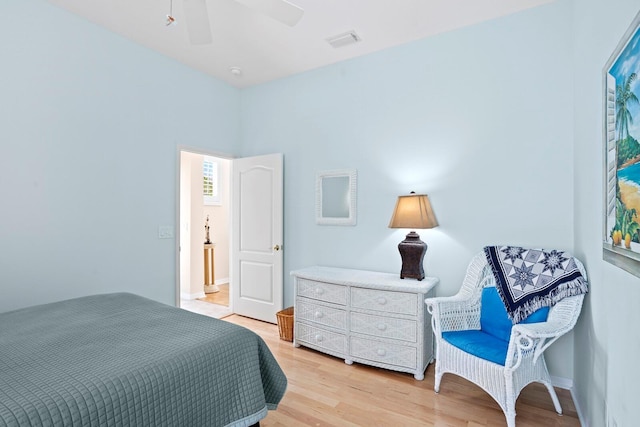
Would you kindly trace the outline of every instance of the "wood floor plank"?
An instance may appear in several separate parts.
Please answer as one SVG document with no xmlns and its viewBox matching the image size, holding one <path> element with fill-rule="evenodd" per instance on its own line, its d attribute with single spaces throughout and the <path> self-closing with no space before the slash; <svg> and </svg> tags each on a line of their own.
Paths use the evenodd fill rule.
<svg viewBox="0 0 640 427">
<path fill-rule="evenodd" d="M 206 302 L 225 306 L 229 305 L 229 284 L 222 284 L 218 286 L 219 291 L 214 293 L 207 294 L 198 300 Z"/>
<path fill-rule="evenodd" d="M 411 374 L 396 372 L 358 364 L 346 365 L 343 360 L 302 347 L 294 348 L 290 342 L 279 340 L 278 326 L 236 315 L 223 319 L 244 326 L 254 331 L 264 339 L 283 369 L 289 381 L 287 391 L 276 411 L 271 411 L 261 423 L 262 427 L 300 426 L 323 427 L 379 426 L 384 427 L 408 426 L 489 427 L 506 425 L 504 415 L 496 402 L 478 386 L 452 374 L 446 374 L 442 380 L 440 393 L 434 393 L 434 366 L 428 366 L 424 381 L 416 381 Z M 556 389 L 563 409 L 563 417 L 556 414 L 550 396 L 542 384 L 531 384 L 523 390 L 516 404 L 516 422 L 518 427 L 553 426 L 557 427 L 580 426 L 575 407 L 568 390 Z"/>
</svg>

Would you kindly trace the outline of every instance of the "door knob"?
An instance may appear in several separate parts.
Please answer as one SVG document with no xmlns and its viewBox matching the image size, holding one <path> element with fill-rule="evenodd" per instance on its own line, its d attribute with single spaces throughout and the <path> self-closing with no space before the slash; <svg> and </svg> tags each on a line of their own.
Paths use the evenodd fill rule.
<svg viewBox="0 0 640 427">
<path fill-rule="evenodd" d="M 280 250 L 280 246 L 276 244 L 273 248 L 275 251 L 279 251 Z"/>
</svg>

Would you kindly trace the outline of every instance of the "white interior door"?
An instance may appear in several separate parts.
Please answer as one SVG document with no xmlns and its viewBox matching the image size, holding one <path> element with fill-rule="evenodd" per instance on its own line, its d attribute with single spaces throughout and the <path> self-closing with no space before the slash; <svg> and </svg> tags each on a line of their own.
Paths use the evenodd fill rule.
<svg viewBox="0 0 640 427">
<path fill-rule="evenodd" d="M 238 314 L 276 324 L 276 313 L 282 309 L 283 301 L 283 158 L 281 153 L 262 156 L 236 159 L 232 163 L 232 194 L 231 283 L 231 294 L 233 311 Z"/>
</svg>

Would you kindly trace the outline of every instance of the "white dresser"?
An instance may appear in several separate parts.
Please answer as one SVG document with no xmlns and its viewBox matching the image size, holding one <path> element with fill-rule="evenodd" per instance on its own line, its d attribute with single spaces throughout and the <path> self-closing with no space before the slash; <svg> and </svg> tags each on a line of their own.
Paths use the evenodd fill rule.
<svg viewBox="0 0 640 427">
<path fill-rule="evenodd" d="M 310 267 L 290 272 L 294 279 L 295 300 L 294 323 L 294 345 L 308 347 L 344 359 L 347 364 L 357 362 L 393 370 L 412 373 L 417 380 L 423 380 L 426 367 L 433 359 L 433 337 L 430 318 L 424 303 L 424 298 L 433 296 L 433 290 L 439 280 L 429 276 L 421 281 L 399 278 L 399 274 L 386 273 L 327 267 Z"/>
</svg>

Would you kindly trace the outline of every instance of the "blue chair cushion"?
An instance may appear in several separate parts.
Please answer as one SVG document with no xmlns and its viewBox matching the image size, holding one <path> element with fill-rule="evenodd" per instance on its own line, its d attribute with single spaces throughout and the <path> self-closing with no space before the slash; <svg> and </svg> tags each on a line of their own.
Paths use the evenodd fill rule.
<svg viewBox="0 0 640 427">
<path fill-rule="evenodd" d="M 508 347 L 508 342 L 499 339 L 494 336 L 480 330 L 466 330 L 464 331 L 442 332 L 442 338 L 454 346 L 466 352 L 481 358 L 504 366 L 505 364 Z"/>
<path fill-rule="evenodd" d="M 443 332 L 442 337 L 448 342 L 466 352 L 481 358 L 504 366 L 512 327 L 512 323 L 507 314 L 506 309 L 495 287 L 485 287 L 482 294 L 480 322 L 481 330 L 472 330 Z M 519 323 L 534 323 L 546 321 L 549 311 L 549 307 L 543 307 Z"/>
</svg>

